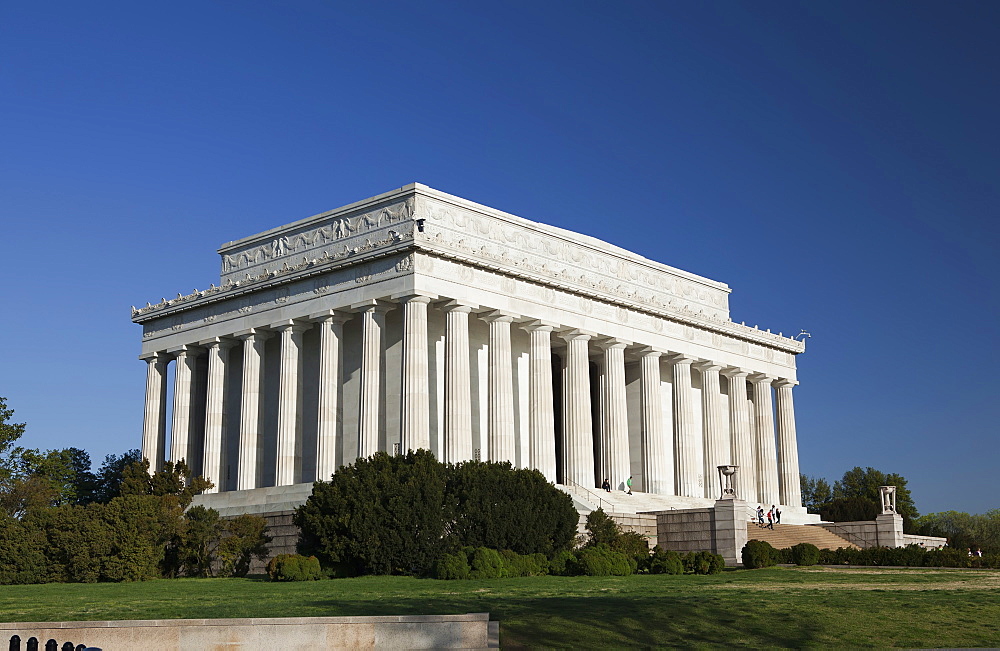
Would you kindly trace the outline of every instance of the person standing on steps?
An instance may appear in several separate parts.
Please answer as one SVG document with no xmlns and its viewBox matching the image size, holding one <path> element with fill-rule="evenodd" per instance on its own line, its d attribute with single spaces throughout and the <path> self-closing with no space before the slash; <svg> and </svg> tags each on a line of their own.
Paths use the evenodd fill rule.
<svg viewBox="0 0 1000 651">
<path fill-rule="evenodd" d="M 779 509 L 775 507 L 774 511 L 775 515 L 775 524 L 780 524 L 781 522 L 781 513 Z"/>
<path fill-rule="evenodd" d="M 758 527 L 763 529 L 764 525 L 764 513 L 762 505 L 758 505 L 757 514 Z"/>
<path fill-rule="evenodd" d="M 626 482 L 627 493 L 628 495 L 632 495 L 632 485 L 633 479 L 631 475 L 630 475 Z"/>
</svg>

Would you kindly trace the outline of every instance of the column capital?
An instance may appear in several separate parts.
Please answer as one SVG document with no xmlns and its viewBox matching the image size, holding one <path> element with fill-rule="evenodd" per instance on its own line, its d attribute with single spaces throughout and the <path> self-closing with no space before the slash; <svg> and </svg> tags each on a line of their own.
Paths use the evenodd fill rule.
<svg viewBox="0 0 1000 651">
<path fill-rule="evenodd" d="M 770 385 L 777 377 L 762 373 L 754 373 L 749 375 L 748 379 L 755 385 L 766 384 Z"/>
<path fill-rule="evenodd" d="M 139 359 L 148 363 L 167 363 L 174 357 L 165 351 L 154 351 L 156 352 L 146 353 L 139 356 Z"/>
<path fill-rule="evenodd" d="M 558 332 L 557 336 L 567 342 L 575 340 L 579 340 L 588 341 L 598 335 L 592 332 L 576 329 L 570 329 L 564 331 Z"/>
<path fill-rule="evenodd" d="M 412 291 L 414 292 L 405 292 L 393 294 L 389 297 L 393 300 L 399 301 L 401 303 L 429 303 L 438 299 L 439 297 L 437 294 Z"/>
<path fill-rule="evenodd" d="M 287 330 L 290 330 L 294 333 L 300 333 L 308 330 L 311 326 L 311 324 L 303 321 L 292 319 L 286 319 L 270 324 L 269 328 L 275 331 L 280 332 Z"/>
<path fill-rule="evenodd" d="M 703 373 L 708 372 L 720 372 L 725 366 L 709 360 L 702 360 L 692 364 L 693 367 Z"/>
<path fill-rule="evenodd" d="M 350 306 L 351 310 L 357 312 L 379 312 L 384 313 L 396 306 L 389 301 L 382 299 L 369 299 L 355 303 Z"/>
<path fill-rule="evenodd" d="M 311 313 L 308 317 L 309 320 L 319 323 L 344 323 L 352 318 L 352 313 L 339 309 L 328 309 L 315 313 Z"/>
<path fill-rule="evenodd" d="M 551 332 L 555 330 L 559 327 L 557 323 L 548 322 L 540 320 L 529 320 L 518 323 L 518 325 L 523 329 L 529 332 L 535 331 L 542 332 Z"/>
<path fill-rule="evenodd" d="M 202 347 L 191 344 L 186 344 L 167 349 L 167 353 L 172 355 L 176 358 L 191 355 L 197 355 L 205 350 Z"/>
<path fill-rule="evenodd" d="M 468 313 L 480 308 L 478 304 L 459 300 L 449 299 L 440 304 L 440 310 L 447 312 L 460 312 Z"/>
<path fill-rule="evenodd" d="M 251 328 L 249 329 L 235 332 L 232 336 L 244 341 L 250 340 L 263 341 L 273 336 L 274 333 L 268 330 L 261 328 Z"/>
<path fill-rule="evenodd" d="M 198 341 L 199 346 L 208 349 L 219 348 L 217 349 L 226 350 L 235 346 L 237 342 L 231 338 L 225 337 L 213 337 L 206 339 Z"/>
<path fill-rule="evenodd" d="M 642 346 L 633 351 L 641 357 L 661 357 L 667 354 L 665 350 L 649 346 Z"/>
<path fill-rule="evenodd" d="M 722 372 L 722 374 L 731 379 L 741 378 L 745 378 L 749 376 L 750 372 L 745 369 L 738 367 L 734 367 L 730 366 L 725 368 Z"/>
<path fill-rule="evenodd" d="M 691 365 L 699 359 L 697 358 L 680 353 L 669 353 L 667 359 L 674 365 Z"/>
<path fill-rule="evenodd" d="M 796 380 L 793 380 L 785 378 L 779 378 L 773 382 L 774 386 L 778 388 L 787 387 L 793 387 L 798 385 L 800 383 Z"/>
<path fill-rule="evenodd" d="M 612 337 L 601 337 L 593 340 L 593 343 L 602 350 L 617 349 L 623 350 L 634 343 L 630 341 Z"/>
<path fill-rule="evenodd" d="M 511 323 L 519 316 L 517 315 L 499 310 L 491 310 L 485 312 L 479 313 L 478 317 L 482 320 L 488 323 L 496 322 L 503 323 Z"/>
</svg>

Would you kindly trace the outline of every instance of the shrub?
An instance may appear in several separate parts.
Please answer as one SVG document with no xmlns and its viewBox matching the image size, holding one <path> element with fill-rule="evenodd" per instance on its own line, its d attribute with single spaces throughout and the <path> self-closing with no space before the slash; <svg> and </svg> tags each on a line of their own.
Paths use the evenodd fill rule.
<svg viewBox="0 0 1000 651">
<path fill-rule="evenodd" d="M 450 580 L 458 580 L 470 578 L 470 568 L 466 555 L 460 552 L 455 554 L 445 554 L 438 561 L 436 565 L 434 574 L 437 579 Z"/>
<path fill-rule="evenodd" d="M 775 565 L 776 561 L 775 549 L 766 541 L 754 540 L 749 540 L 743 549 L 741 554 L 744 567 L 748 569 L 755 569 L 767 567 Z"/>
<path fill-rule="evenodd" d="M 700 551 L 696 552 L 688 552 L 682 559 L 684 573 L 706 575 L 720 573 L 725 567 L 725 562 L 722 556 L 708 551 Z"/>
<path fill-rule="evenodd" d="M 503 550 L 500 553 L 505 565 L 506 572 L 506 576 L 513 577 L 540 576 L 548 573 L 548 562 L 543 554 L 524 555 L 520 555 L 510 550 Z"/>
<path fill-rule="evenodd" d="M 218 545 L 217 554 L 221 562 L 220 573 L 224 576 L 244 577 L 248 574 L 252 559 L 264 560 L 268 553 L 267 546 L 272 538 L 266 533 L 267 525 L 266 519 L 258 515 L 245 514 L 223 522 L 224 536 Z"/>
<path fill-rule="evenodd" d="M 588 576 L 612 576 L 612 568 L 611 561 L 606 554 L 596 547 L 587 547 L 580 550 L 577 555 L 577 563 L 578 573 Z"/>
<path fill-rule="evenodd" d="M 323 576 L 319 561 L 315 556 L 306 557 L 298 554 L 280 554 L 271 559 L 267 566 L 267 572 L 272 581 L 283 581 L 281 582 L 319 580 Z"/>
<path fill-rule="evenodd" d="M 566 550 L 561 550 L 555 554 L 548 564 L 548 573 L 552 575 L 561 576 L 567 576 L 574 575 L 577 568 L 576 557 L 573 552 Z"/>
<path fill-rule="evenodd" d="M 790 548 L 791 554 L 791 559 L 796 565 L 803 566 L 811 566 L 817 564 L 820 558 L 820 549 L 811 543 L 804 542 L 796 545 Z"/>
<path fill-rule="evenodd" d="M 658 546 L 654 548 L 648 563 L 648 570 L 650 574 L 666 574 L 679 575 L 684 573 L 684 569 L 681 557 L 676 551 L 670 550 L 664 550 Z"/>
<path fill-rule="evenodd" d="M 471 568 L 470 577 L 474 579 L 486 579 L 499 578 L 507 576 L 507 571 L 504 561 L 499 552 L 493 549 L 489 549 L 484 547 L 480 547 L 475 549 L 470 562 Z"/>
</svg>

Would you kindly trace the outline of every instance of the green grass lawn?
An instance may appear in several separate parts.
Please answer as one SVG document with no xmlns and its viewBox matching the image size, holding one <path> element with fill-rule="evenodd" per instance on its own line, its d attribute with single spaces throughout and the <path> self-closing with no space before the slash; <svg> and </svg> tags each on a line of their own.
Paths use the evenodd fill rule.
<svg viewBox="0 0 1000 651">
<path fill-rule="evenodd" d="M 34 621 L 413 614 L 449 614 L 487 611 L 500 622 L 502 646 L 597 647 L 652 646 L 801 646 L 962 647 L 1000 646 L 1000 571 L 975 570 L 777 568 L 752 571 L 730 571 L 714 576 L 547 577 L 474 581 L 442 581 L 401 577 L 373 577 L 278 584 L 259 579 L 177 579 L 128 584 L 58 584 L 0 587 L 0 622 Z"/>
</svg>

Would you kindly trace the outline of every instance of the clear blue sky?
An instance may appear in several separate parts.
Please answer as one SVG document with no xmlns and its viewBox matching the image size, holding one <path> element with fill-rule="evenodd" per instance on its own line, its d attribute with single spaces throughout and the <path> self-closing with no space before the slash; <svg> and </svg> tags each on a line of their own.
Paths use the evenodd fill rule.
<svg viewBox="0 0 1000 651">
<path fill-rule="evenodd" d="M 0 5 L 0 216 L 4 278 L 0 286 L 0 393 L 30 427 L 22 443 L 34 447 L 83 446 L 95 460 L 140 445 L 144 380 L 139 327 L 129 321 L 129 308 L 218 281 L 217 245 L 415 181 L 526 217 L 593 235 L 657 260 L 730 284 L 732 319 L 790 333 L 804 327 L 814 334 L 800 363 L 796 400 L 802 471 L 832 479 L 858 464 L 906 475 L 920 511 L 995 509 L 998 444 L 998 272 L 1000 3 L 994 2 L 420 2 L 233 2 L 8 2 Z"/>
</svg>

